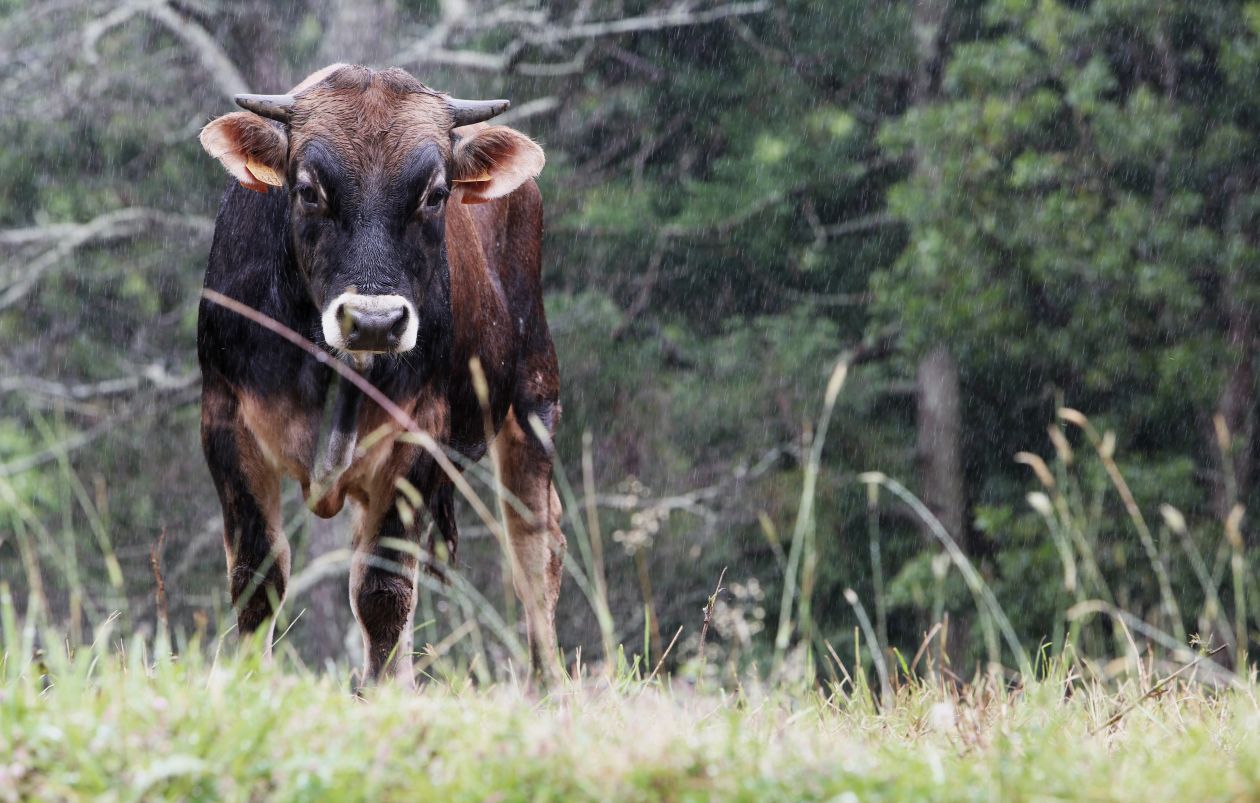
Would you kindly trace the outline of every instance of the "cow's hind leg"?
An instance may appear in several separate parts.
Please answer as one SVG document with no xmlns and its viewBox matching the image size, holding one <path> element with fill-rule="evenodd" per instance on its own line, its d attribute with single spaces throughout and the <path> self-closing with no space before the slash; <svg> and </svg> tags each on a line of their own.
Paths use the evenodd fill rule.
<svg viewBox="0 0 1260 803">
<path fill-rule="evenodd" d="M 203 448 L 221 503 L 224 522 L 224 538 L 231 598 L 241 636 L 247 636 L 261 630 L 265 631 L 264 652 L 269 656 L 275 616 L 284 598 L 290 567 L 290 550 L 280 522 L 280 476 L 278 470 L 268 462 L 240 412 L 240 404 L 230 390 L 212 381 L 207 381 L 203 393 L 201 437 Z"/>
<path fill-rule="evenodd" d="M 566 541 L 561 529 L 561 504 L 552 482 L 552 459 L 546 448 L 537 438 L 527 435 L 512 411 L 494 441 L 494 447 L 504 487 L 525 507 L 524 512 L 507 500 L 503 505 L 512 552 L 513 586 L 524 610 L 532 662 L 536 671 L 551 681 L 560 676 L 554 618 L 560 590 Z"/>
<path fill-rule="evenodd" d="M 356 533 L 350 579 L 350 601 L 363 638 L 364 660 L 362 681 L 365 685 L 378 683 L 392 676 L 405 686 L 414 687 L 412 626 L 418 565 L 419 526 L 417 520 L 422 514 L 417 511 L 402 511 L 393 493 L 383 494 L 388 501 L 373 502 L 364 513 Z"/>
</svg>

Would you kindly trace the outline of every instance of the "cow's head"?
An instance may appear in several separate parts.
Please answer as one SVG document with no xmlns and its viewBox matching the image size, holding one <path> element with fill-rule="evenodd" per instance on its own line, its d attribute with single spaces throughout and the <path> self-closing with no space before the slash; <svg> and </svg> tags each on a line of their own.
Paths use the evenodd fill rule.
<svg viewBox="0 0 1260 803">
<path fill-rule="evenodd" d="M 360 357 L 379 352 L 405 353 L 414 347 L 426 298 L 447 269 L 445 212 L 451 203 L 479 203 L 503 196 L 538 174 L 545 160 L 541 148 L 526 136 L 507 127 L 459 128 L 482 122 L 506 110 L 508 101 L 462 101 L 431 90 L 400 69 L 375 71 L 360 66 L 334 65 L 311 75 L 285 96 L 239 95 L 235 102 L 247 111 L 220 116 L 202 130 L 200 142 L 244 187 L 264 193 L 275 187 L 289 194 L 289 231 L 297 263 L 321 316 L 323 336 L 331 348 Z"/>
</svg>

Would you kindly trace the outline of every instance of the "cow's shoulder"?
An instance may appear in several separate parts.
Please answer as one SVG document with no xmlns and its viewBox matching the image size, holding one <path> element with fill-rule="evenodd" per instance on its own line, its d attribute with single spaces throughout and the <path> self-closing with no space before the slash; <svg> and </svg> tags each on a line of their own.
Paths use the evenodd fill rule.
<svg viewBox="0 0 1260 803">
<path fill-rule="evenodd" d="M 250 300 L 267 301 L 273 285 L 285 282 L 284 270 L 289 250 L 286 240 L 288 204 L 286 192 L 278 189 L 261 192 L 249 190 L 232 180 L 222 196 L 206 273 L 206 287 L 232 295 L 245 303 Z"/>
<path fill-rule="evenodd" d="M 222 199 L 205 277 L 205 286 L 231 298 L 309 338 L 318 337 L 318 315 L 299 277 L 287 243 L 287 195 L 279 189 L 260 194 L 232 182 Z M 200 304 L 198 322 L 198 353 L 203 372 L 213 372 L 238 392 L 263 400 L 282 396 L 298 406 L 321 404 L 329 379 L 329 370 L 300 348 L 242 315 L 203 298 Z"/>
</svg>

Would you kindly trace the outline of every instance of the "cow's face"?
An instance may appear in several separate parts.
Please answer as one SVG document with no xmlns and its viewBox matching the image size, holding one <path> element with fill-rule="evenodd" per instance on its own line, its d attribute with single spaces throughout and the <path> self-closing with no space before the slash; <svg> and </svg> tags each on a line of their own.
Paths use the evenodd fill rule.
<svg viewBox="0 0 1260 803">
<path fill-rule="evenodd" d="M 446 215 L 450 203 L 481 203 L 509 193 L 541 170 L 544 156 L 537 144 L 510 128 L 485 126 L 452 133 L 457 124 L 498 113 L 507 103 L 470 104 L 433 92 L 401 70 L 375 71 L 336 64 L 309 77 L 288 96 L 243 96 L 237 101 L 252 111 L 229 114 L 212 122 L 202 131 L 201 142 L 247 189 L 287 192 L 289 199 L 289 233 L 297 263 L 320 315 L 323 338 L 333 349 L 361 359 L 373 353 L 404 353 L 415 347 L 425 303 L 447 271 Z"/>
</svg>

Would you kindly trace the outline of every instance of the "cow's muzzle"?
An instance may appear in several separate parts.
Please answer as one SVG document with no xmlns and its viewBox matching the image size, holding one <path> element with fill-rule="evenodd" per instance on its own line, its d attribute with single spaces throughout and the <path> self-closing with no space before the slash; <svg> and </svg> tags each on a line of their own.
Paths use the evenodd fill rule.
<svg viewBox="0 0 1260 803">
<path fill-rule="evenodd" d="M 414 305 L 400 295 L 363 295 L 348 292 L 340 295 L 328 304 L 322 317 L 322 327 L 325 338 L 330 346 L 343 351 L 365 353 L 399 353 L 408 351 L 415 346 L 419 323 Z"/>
</svg>

